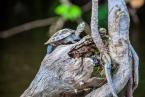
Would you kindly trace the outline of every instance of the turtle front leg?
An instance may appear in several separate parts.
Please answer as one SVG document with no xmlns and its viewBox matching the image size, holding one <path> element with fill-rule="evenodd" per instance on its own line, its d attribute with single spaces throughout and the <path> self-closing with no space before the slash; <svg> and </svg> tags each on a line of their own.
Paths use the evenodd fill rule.
<svg viewBox="0 0 145 97">
<path fill-rule="evenodd" d="M 111 76 L 111 61 L 110 57 L 107 53 L 105 54 L 104 54 L 102 58 L 105 64 L 105 72 L 106 78 L 110 88 L 113 95 L 113 97 L 118 97 L 116 92 L 114 88 Z"/>
<path fill-rule="evenodd" d="M 74 41 L 80 41 L 81 40 L 80 36 L 75 36 L 73 37 Z"/>
<path fill-rule="evenodd" d="M 49 54 L 54 50 L 54 46 L 52 44 L 48 44 L 47 49 L 47 54 Z"/>
</svg>

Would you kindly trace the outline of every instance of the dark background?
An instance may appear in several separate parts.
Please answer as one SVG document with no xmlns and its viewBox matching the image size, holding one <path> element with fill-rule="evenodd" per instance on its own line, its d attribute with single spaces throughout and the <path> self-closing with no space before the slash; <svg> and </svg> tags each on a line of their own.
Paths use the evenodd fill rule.
<svg viewBox="0 0 145 97">
<path fill-rule="evenodd" d="M 0 97 L 19 97 L 28 86 L 33 79 L 39 68 L 41 62 L 46 52 L 46 46 L 44 46 L 44 42 L 47 41 L 48 37 L 48 27 L 41 27 L 43 28 L 38 28 L 25 32 L 15 35 L 9 38 L 4 39 L 0 39 Z M 55 16 L 53 9 L 59 4 L 58 0 L 1 0 L 0 3 L 0 33 L 4 30 L 6 30 L 15 26 L 31 21 Z M 137 10 L 137 14 L 139 18 L 140 22 L 140 23 L 137 24 L 132 21 L 131 20 L 130 37 L 132 43 L 139 55 L 140 59 L 140 81 L 139 86 L 135 92 L 135 96 L 133 97 L 144 97 L 145 88 L 145 38 L 145 5 L 143 6 Z M 72 0 L 72 2 L 80 6 L 81 6 L 89 0 Z M 83 19 L 87 21 L 91 18 L 90 17 L 83 14 Z M 74 22 L 70 22 L 70 24 L 74 25 Z"/>
</svg>

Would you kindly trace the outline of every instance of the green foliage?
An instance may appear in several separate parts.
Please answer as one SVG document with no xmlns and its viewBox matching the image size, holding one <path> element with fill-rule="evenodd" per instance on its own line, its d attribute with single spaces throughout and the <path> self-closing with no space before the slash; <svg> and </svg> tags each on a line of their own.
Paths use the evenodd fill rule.
<svg viewBox="0 0 145 97">
<path fill-rule="evenodd" d="M 66 4 L 62 4 L 58 6 L 57 6 L 55 10 L 55 13 L 58 15 L 60 15 L 64 17 L 64 19 L 73 21 L 80 17 L 82 13 L 80 7 L 75 5 L 72 5 L 70 6 Z"/>
<path fill-rule="evenodd" d="M 98 12 L 99 26 L 106 28 L 107 26 L 107 18 L 108 14 L 107 9 L 107 5 L 105 4 L 101 4 L 98 9 L 99 11 Z"/>
</svg>

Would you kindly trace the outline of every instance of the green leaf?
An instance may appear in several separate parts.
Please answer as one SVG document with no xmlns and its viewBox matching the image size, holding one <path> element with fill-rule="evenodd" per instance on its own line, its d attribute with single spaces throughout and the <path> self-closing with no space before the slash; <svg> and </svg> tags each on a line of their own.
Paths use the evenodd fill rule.
<svg viewBox="0 0 145 97">
<path fill-rule="evenodd" d="M 69 6 L 65 4 L 63 4 L 59 5 L 57 8 L 56 6 L 55 13 L 58 15 L 60 15 L 64 17 L 64 19 L 69 20 L 73 20 L 71 21 L 75 20 L 80 17 L 82 13 L 80 7 L 79 7 L 75 5 L 73 5 Z"/>
<path fill-rule="evenodd" d="M 69 10 L 70 18 L 72 20 L 74 20 L 81 16 L 81 10 L 78 6 L 74 5 L 72 5 Z"/>
<path fill-rule="evenodd" d="M 60 4 L 62 5 L 57 6 L 55 10 L 55 13 L 59 15 L 66 14 L 68 11 L 69 6 L 65 4 Z"/>
</svg>

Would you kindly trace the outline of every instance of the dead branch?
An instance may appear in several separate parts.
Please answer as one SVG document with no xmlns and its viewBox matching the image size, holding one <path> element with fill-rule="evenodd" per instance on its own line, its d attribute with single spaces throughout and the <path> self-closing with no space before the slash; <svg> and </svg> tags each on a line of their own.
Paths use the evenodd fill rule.
<svg viewBox="0 0 145 97">
<path fill-rule="evenodd" d="M 19 26 L 17 26 L 8 30 L 1 32 L 0 33 L 0 38 L 6 38 L 19 33 L 22 32 L 30 30 L 35 28 L 48 26 L 49 25 L 58 19 L 56 18 L 58 17 L 50 17 L 52 18 L 48 18 L 34 21 L 23 24 Z"/>
</svg>

